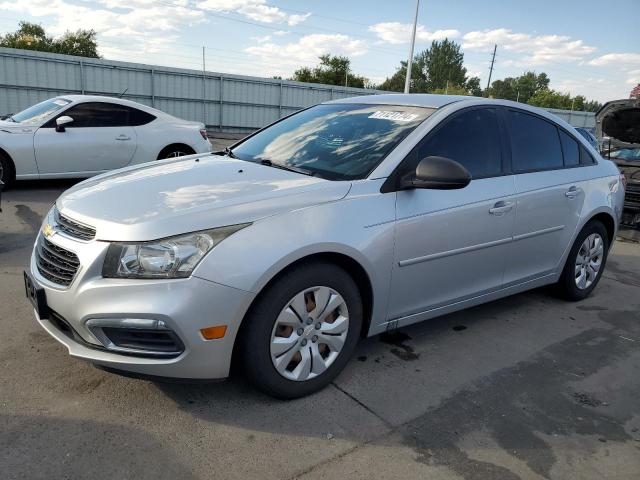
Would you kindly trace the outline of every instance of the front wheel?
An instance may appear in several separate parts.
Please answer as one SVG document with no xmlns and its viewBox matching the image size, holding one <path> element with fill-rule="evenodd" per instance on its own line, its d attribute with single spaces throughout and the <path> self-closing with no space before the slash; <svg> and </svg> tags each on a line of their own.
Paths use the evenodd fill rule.
<svg viewBox="0 0 640 480">
<path fill-rule="evenodd" d="M 14 171 L 13 166 L 10 159 L 5 156 L 1 151 L 0 153 L 0 179 L 3 183 L 5 188 L 9 186 L 13 182 L 14 178 Z"/>
<path fill-rule="evenodd" d="M 259 298 L 246 319 L 242 334 L 242 354 L 247 375 L 251 382 L 266 393 L 279 398 L 294 398 L 304 396 L 321 389 L 333 380 L 343 368 L 352 354 L 358 341 L 362 323 L 362 303 L 358 287 L 350 275 L 340 267 L 326 263 L 317 263 L 294 268 L 277 279 Z"/>
<path fill-rule="evenodd" d="M 567 258 L 565 266 L 557 285 L 562 296 L 573 301 L 581 300 L 589 296 L 601 278 L 606 262 L 609 246 L 609 239 L 606 229 L 600 221 L 592 221 L 584 227 L 577 237 Z"/>
</svg>

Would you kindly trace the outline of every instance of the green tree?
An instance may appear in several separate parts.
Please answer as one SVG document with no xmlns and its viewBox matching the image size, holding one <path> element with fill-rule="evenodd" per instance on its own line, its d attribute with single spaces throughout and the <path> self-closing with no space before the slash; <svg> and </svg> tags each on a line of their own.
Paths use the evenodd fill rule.
<svg viewBox="0 0 640 480">
<path fill-rule="evenodd" d="M 446 39 L 442 41 L 433 41 L 429 48 L 415 55 L 412 65 L 410 88 L 411 92 L 423 92 L 446 91 L 450 92 L 454 90 L 468 94 L 479 95 L 481 91 L 478 77 L 467 78 L 467 69 L 463 66 L 464 56 L 459 46 L 456 42 Z M 378 88 L 391 91 L 403 91 L 407 69 L 407 62 L 402 61 L 396 72 L 382 83 Z"/>
<path fill-rule="evenodd" d="M 24 49 L 89 57 L 99 58 L 97 51 L 96 31 L 92 30 L 84 30 L 80 29 L 75 32 L 67 32 L 61 37 L 56 39 L 51 36 L 47 35 L 43 27 L 37 24 L 26 22 L 19 22 L 19 29 L 15 32 L 0 36 L 0 46 L 4 47 Z"/>
<path fill-rule="evenodd" d="M 295 71 L 292 80 L 310 83 L 318 83 L 344 86 L 345 84 L 350 87 L 366 88 L 370 88 L 370 83 L 367 78 L 350 73 L 350 68 L 351 62 L 348 57 L 327 55 L 319 56 L 320 64 L 313 68 L 303 67 Z"/>
<path fill-rule="evenodd" d="M 563 93 L 550 89 L 546 88 L 537 92 L 529 99 L 528 103 L 535 106 L 546 108 L 553 108 L 580 111 L 588 111 L 595 112 L 602 106 L 598 101 L 587 101 L 585 97 L 580 95 L 573 97 L 567 93 Z"/>
<path fill-rule="evenodd" d="M 539 74 L 529 71 L 518 77 L 508 77 L 502 80 L 497 80 L 492 83 L 487 94 L 491 97 L 495 98 L 512 100 L 527 103 L 531 97 L 540 91 L 548 88 L 549 82 L 548 76 L 543 72 Z"/>
</svg>

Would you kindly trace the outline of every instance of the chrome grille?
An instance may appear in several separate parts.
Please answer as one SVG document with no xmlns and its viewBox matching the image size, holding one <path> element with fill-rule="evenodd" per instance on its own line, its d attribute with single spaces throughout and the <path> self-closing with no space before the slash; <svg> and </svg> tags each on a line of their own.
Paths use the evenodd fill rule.
<svg viewBox="0 0 640 480">
<path fill-rule="evenodd" d="M 38 239 L 36 251 L 36 262 L 39 273 L 45 278 L 54 283 L 65 286 L 70 285 L 79 267 L 79 258 L 73 253 L 48 241 L 42 234 Z"/>
<path fill-rule="evenodd" d="M 70 219 L 62 214 L 56 209 L 54 219 L 59 230 L 69 236 L 83 240 L 90 240 L 94 239 L 96 232 L 95 228 Z"/>
</svg>

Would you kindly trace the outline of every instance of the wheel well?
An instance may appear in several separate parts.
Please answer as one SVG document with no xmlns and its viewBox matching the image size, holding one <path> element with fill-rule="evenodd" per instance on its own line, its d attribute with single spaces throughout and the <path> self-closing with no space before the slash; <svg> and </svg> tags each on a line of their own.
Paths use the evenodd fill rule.
<svg viewBox="0 0 640 480">
<path fill-rule="evenodd" d="M 607 232 L 610 247 L 614 242 L 615 222 L 613 218 L 610 214 L 602 212 L 602 213 L 597 214 L 590 219 L 588 223 L 595 221 L 598 221 L 603 224 Z"/>
<path fill-rule="evenodd" d="M 15 167 L 15 165 L 11 157 L 4 149 L 0 148 L 0 157 L 4 157 L 7 161 L 8 160 L 11 171 L 10 170 L 11 177 L 9 178 L 9 182 L 10 182 L 15 179 L 16 172 Z"/>
<path fill-rule="evenodd" d="M 288 265 L 272 277 L 253 300 L 245 315 L 245 319 L 263 292 L 283 275 L 290 270 L 299 266 L 319 262 L 332 263 L 341 267 L 349 274 L 351 275 L 359 289 L 363 304 L 363 318 L 362 329 L 360 333 L 363 338 L 368 331 L 371 322 L 373 303 L 373 289 L 368 275 L 363 267 L 354 259 L 346 255 L 333 252 L 331 252 L 313 254 L 302 258 Z M 236 364 L 237 352 L 239 343 L 238 339 L 242 334 L 244 323 L 244 318 L 237 334 L 234 345 L 232 357 L 232 364 Z"/>
<path fill-rule="evenodd" d="M 196 153 L 194 149 L 188 145 L 183 143 L 175 143 L 167 146 L 162 149 L 158 155 L 157 160 L 162 159 L 164 153 L 176 148 L 180 148 L 188 154 L 194 154 Z"/>
</svg>

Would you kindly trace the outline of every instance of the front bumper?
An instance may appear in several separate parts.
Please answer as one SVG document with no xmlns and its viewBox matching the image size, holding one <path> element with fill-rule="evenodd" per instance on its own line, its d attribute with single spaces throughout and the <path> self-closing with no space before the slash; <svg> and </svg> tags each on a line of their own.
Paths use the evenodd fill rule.
<svg viewBox="0 0 640 480">
<path fill-rule="evenodd" d="M 31 258 L 30 273 L 36 284 L 45 290 L 47 305 L 59 318 L 36 318 L 45 330 L 66 347 L 72 356 L 84 359 L 104 367 L 143 375 L 192 379 L 219 379 L 228 376 L 235 337 L 245 313 L 254 297 L 252 293 L 205 280 L 194 276 L 185 279 L 157 280 L 104 279 L 99 275 L 108 243 L 94 241 L 81 243 L 57 233 L 48 240 L 77 254 L 81 265 L 72 283 L 67 288 L 54 284 L 39 273 L 34 253 Z M 134 356 L 106 350 L 99 340 L 86 325 L 87 320 L 136 318 L 160 320 L 176 334 L 184 345 L 184 351 L 174 358 L 156 358 L 148 356 Z M 227 325 L 227 330 L 223 339 L 205 340 L 200 333 L 200 329 L 214 325 Z M 60 316 L 73 331 L 73 335 L 61 328 Z"/>
</svg>

